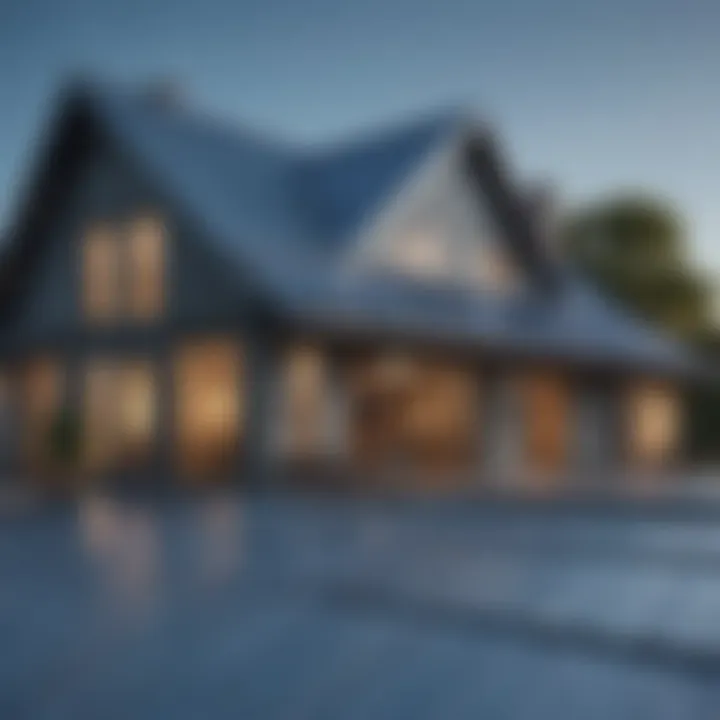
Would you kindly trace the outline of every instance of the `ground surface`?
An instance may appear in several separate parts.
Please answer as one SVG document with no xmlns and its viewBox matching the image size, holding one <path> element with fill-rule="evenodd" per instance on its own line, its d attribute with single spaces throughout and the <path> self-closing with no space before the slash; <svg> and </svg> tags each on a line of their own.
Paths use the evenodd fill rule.
<svg viewBox="0 0 720 720">
<path fill-rule="evenodd" d="M 0 520 L 0 718 L 129 718 L 370 719 L 479 718 L 653 718 L 711 718 L 720 709 L 720 513 L 535 510 L 478 505 L 322 500 L 214 498 L 136 504 L 97 498 L 44 511 L 18 505 Z"/>
</svg>

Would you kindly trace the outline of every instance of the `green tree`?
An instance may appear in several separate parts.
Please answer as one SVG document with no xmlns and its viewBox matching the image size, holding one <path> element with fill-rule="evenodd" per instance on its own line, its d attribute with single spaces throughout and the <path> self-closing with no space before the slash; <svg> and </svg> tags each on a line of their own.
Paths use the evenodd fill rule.
<svg viewBox="0 0 720 720">
<path fill-rule="evenodd" d="M 713 320 L 713 296 L 711 283 L 690 263 L 684 226 L 677 214 L 666 203 L 646 197 L 616 198 L 579 211 L 567 219 L 561 229 L 561 243 L 566 254 L 575 265 L 599 287 L 615 298 L 632 312 L 687 342 L 709 360 L 720 359 L 720 334 Z M 687 392 L 688 423 L 687 452 L 695 459 L 720 457 L 720 385 L 716 383 L 691 386 Z"/>
<path fill-rule="evenodd" d="M 711 324 L 712 298 L 710 285 L 690 263 L 683 224 L 677 214 L 666 204 L 650 198 L 637 196 L 616 198 L 579 211 L 567 219 L 561 230 L 561 241 L 566 254 L 589 278 L 633 312 L 685 339 L 695 341 L 706 334 Z"/>
</svg>

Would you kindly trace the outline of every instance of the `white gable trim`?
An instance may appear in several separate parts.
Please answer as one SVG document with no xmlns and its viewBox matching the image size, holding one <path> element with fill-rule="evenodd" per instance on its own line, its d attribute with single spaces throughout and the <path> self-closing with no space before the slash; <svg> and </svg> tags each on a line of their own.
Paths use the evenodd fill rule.
<svg viewBox="0 0 720 720">
<path fill-rule="evenodd" d="M 484 206 L 478 191 L 464 169 L 464 151 L 472 134 L 472 128 L 463 128 L 436 149 L 416 168 L 384 206 L 362 226 L 356 239 L 350 243 L 341 262 L 341 269 L 352 274 L 380 271 L 421 276 L 438 282 L 488 287 L 502 275 L 511 273 L 510 255 L 488 208 Z"/>
</svg>

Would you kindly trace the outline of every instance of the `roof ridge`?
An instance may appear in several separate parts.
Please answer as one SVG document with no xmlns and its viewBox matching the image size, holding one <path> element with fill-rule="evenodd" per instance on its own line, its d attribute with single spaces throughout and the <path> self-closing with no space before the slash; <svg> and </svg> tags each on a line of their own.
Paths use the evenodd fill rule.
<svg viewBox="0 0 720 720">
<path fill-rule="evenodd" d="M 465 110 L 449 107 L 441 110 L 426 111 L 416 115 L 412 118 L 408 117 L 384 123 L 376 123 L 360 132 L 350 133 L 336 139 L 311 143 L 306 146 L 307 154 L 312 158 L 321 160 L 328 156 L 366 151 L 369 146 L 389 143 L 412 134 L 424 131 L 461 129 L 464 125 L 480 124 L 474 121 L 472 114 Z"/>
<path fill-rule="evenodd" d="M 128 102 L 136 109 L 156 117 L 191 123 L 199 130 L 215 134 L 229 140 L 250 142 L 277 152 L 284 152 L 302 159 L 322 159 L 328 155 L 365 150 L 370 145 L 391 142 L 407 135 L 424 131 L 458 128 L 465 126 L 483 126 L 465 105 L 450 105 L 423 110 L 414 114 L 375 123 L 361 131 L 347 131 L 335 139 L 306 142 L 292 140 L 279 133 L 269 133 L 239 118 L 214 112 L 204 107 L 183 101 L 175 103 L 156 103 L 147 95 L 147 86 L 129 86 L 118 83 L 82 78 L 69 84 L 71 92 L 78 91 L 91 100 Z"/>
</svg>

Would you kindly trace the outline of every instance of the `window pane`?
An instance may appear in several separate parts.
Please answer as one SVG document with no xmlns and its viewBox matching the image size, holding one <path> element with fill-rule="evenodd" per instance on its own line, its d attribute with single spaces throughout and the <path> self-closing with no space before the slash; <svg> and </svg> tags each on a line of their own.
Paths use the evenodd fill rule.
<svg viewBox="0 0 720 720">
<path fill-rule="evenodd" d="M 83 243 L 83 298 L 86 317 L 93 320 L 105 320 L 118 316 L 120 308 L 119 265 L 119 248 L 118 241 L 106 226 L 95 226 L 88 231 Z"/>
<path fill-rule="evenodd" d="M 119 401 L 119 423 L 124 465 L 135 465 L 139 462 L 149 459 L 154 443 L 157 418 L 157 399 L 155 378 L 152 366 L 149 362 L 136 362 L 123 365 L 118 379 L 121 390 Z"/>
<path fill-rule="evenodd" d="M 130 314 L 137 319 L 153 319 L 162 313 L 164 304 L 165 230 L 163 223 L 158 218 L 142 217 L 131 223 L 128 240 L 129 290 Z"/>
<path fill-rule="evenodd" d="M 512 290 L 516 288 L 518 280 L 515 269 L 506 254 L 498 248 L 492 246 L 487 242 L 477 248 L 476 255 L 476 275 L 479 282 L 486 289 L 499 292 Z"/>
<path fill-rule="evenodd" d="M 572 420 L 570 416 L 569 389 L 562 376 L 550 372 L 544 373 L 539 371 L 528 377 L 525 389 L 526 417 L 526 455 L 531 475 L 539 481 L 538 489 L 547 489 L 548 484 L 556 480 L 566 467 L 568 452 L 569 431 Z"/>
<path fill-rule="evenodd" d="M 231 470 L 243 429 L 243 411 L 239 386 L 241 366 L 240 349 L 232 342 L 213 341 L 187 347 L 178 354 L 175 367 L 176 438 L 180 465 L 183 471 L 196 475 L 210 474 Z"/>
<path fill-rule="evenodd" d="M 123 467 L 135 467 L 150 459 L 156 434 L 157 408 L 155 377 L 152 363 L 144 361 L 95 360 L 88 365 L 85 377 L 84 410 L 85 432 L 85 460 L 87 468 L 93 471 L 103 471 Z"/>
<path fill-rule="evenodd" d="M 680 416 L 677 398 L 670 388 L 660 384 L 656 385 L 649 383 L 636 386 L 630 393 L 630 425 L 629 429 L 631 450 L 637 463 L 650 465 L 668 460 L 676 448 L 679 434 Z"/>
<path fill-rule="evenodd" d="M 452 365 L 427 359 L 403 355 L 383 355 L 372 359 L 361 360 L 357 365 L 351 379 L 353 451 L 357 462 L 365 467 L 377 469 L 411 470 L 419 483 L 445 482 L 455 473 L 473 467 L 479 434 L 479 384 L 475 374 L 462 365 Z"/>
<path fill-rule="evenodd" d="M 447 242 L 442 236 L 426 231 L 424 232 L 416 232 L 407 236 L 402 246 L 397 260 L 400 266 L 411 273 L 420 276 L 432 276 L 447 275 L 450 271 Z"/>
<path fill-rule="evenodd" d="M 84 405 L 84 451 L 86 466 L 93 471 L 107 470 L 116 464 L 119 451 L 116 410 L 118 406 L 119 394 L 116 381 L 117 369 L 116 365 L 107 361 L 95 361 L 87 367 L 85 378 Z"/>
</svg>

